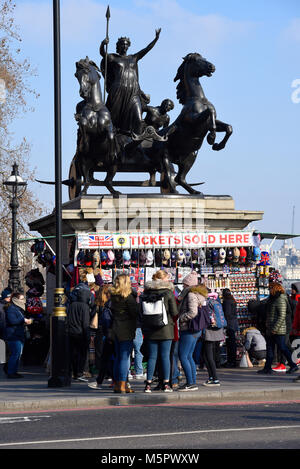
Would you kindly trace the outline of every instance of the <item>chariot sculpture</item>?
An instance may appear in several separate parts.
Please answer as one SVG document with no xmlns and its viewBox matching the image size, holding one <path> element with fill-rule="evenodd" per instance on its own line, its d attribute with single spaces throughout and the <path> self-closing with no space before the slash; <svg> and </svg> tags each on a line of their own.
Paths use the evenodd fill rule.
<svg viewBox="0 0 300 469">
<path fill-rule="evenodd" d="M 128 37 L 120 37 L 116 45 L 116 53 L 108 53 L 108 24 L 110 15 L 108 7 L 107 14 L 107 34 L 100 46 L 101 63 L 99 67 L 87 57 L 76 62 L 75 76 L 79 84 L 79 92 L 82 100 L 77 104 L 75 118 L 78 124 L 76 153 L 71 162 L 68 180 L 62 182 L 69 186 L 69 195 L 70 199 L 87 193 L 89 186 L 105 186 L 111 194 L 119 194 L 116 186 L 139 186 L 150 187 L 159 186 L 162 194 L 178 194 L 177 187 L 181 186 L 190 194 L 202 194 L 194 187 L 200 184 L 190 184 L 185 180 L 194 163 L 205 138 L 214 151 L 218 151 L 224 148 L 232 132 L 232 126 L 217 119 L 215 107 L 206 97 L 200 82 L 201 77 L 211 77 L 216 67 L 198 53 L 189 53 L 185 56 L 176 73 L 174 79 L 177 84 L 177 98 L 182 106 L 181 111 L 175 121 L 170 123 L 168 112 L 175 107 L 171 99 L 164 99 L 159 107 L 150 105 L 150 98 L 139 86 L 138 63 L 155 45 L 159 39 L 161 30 L 156 30 L 154 40 L 146 47 L 137 53 L 128 55 L 127 52 L 131 44 Z M 114 181 L 114 176 L 118 173 L 149 173 L 149 181 Z M 218 144 L 215 137 L 219 131 L 226 134 Z M 105 173 L 103 180 L 95 179 L 95 173 Z M 104 78 L 103 98 L 100 82 Z M 160 173 L 160 181 L 156 182 L 156 173 Z M 175 173 L 174 165 L 179 168 Z"/>
</svg>

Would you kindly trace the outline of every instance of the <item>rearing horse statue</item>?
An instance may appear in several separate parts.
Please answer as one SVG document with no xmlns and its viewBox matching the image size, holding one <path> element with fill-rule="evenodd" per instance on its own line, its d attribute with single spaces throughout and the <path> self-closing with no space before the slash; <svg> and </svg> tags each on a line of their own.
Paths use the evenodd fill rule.
<svg viewBox="0 0 300 469">
<path fill-rule="evenodd" d="M 114 131 L 110 113 L 103 102 L 100 84 L 100 71 L 96 64 L 87 57 L 76 62 L 76 71 L 75 76 L 79 83 L 80 87 L 79 94 L 84 100 L 77 104 L 75 118 L 78 122 L 80 133 L 80 137 L 78 144 L 80 151 L 87 154 L 89 153 L 91 139 L 97 137 L 103 140 L 108 139 L 109 145 L 108 157 L 113 162 L 115 156 L 114 143 Z"/>
<path fill-rule="evenodd" d="M 178 165 L 178 172 L 174 179 L 173 190 L 176 185 L 180 185 L 186 189 L 190 194 L 198 194 L 199 192 L 186 182 L 186 176 L 193 165 L 197 156 L 197 152 L 201 147 L 205 137 L 207 136 L 207 142 L 212 145 L 212 149 L 218 151 L 224 148 L 228 139 L 232 133 L 232 127 L 216 118 L 216 111 L 213 105 L 206 98 L 199 80 L 200 77 L 206 76 L 210 77 L 215 72 L 215 66 L 209 62 L 197 53 L 190 53 L 183 59 L 183 63 L 179 67 L 174 81 L 179 81 L 177 88 L 177 97 L 179 101 L 183 106 L 182 111 L 175 121 L 166 129 L 160 132 L 168 134 L 168 140 L 165 144 L 165 156 L 170 162 Z M 226 132 L 223 140 L 219 143 L 215 142 L 216 136 L 216 132 Z"/>
</svg>

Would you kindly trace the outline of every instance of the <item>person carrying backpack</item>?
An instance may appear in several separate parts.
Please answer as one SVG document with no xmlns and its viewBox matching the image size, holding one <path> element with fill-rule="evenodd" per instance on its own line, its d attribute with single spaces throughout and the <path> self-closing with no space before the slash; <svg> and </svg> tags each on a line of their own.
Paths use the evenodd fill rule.
<svg viewBox="0 0 300 469">
<path fill-rule="evenodd" d="M 180 337 L 179 340 L 179 358 L 185 374 L 186 380 L 186 384 L 179 388 L 179 391 L 194 391 L 198 390 L 198 386 L 196 384 L 196 367 L 193 356 L 194 351 L 196 344 L 202 333 L 202 330 L 196 331 L 192 331 L 190 328 L 190 321 L 195 318 L 198 314 L 202 314 L 200 309 L 205 303 L 208 292 L 205 285 L 199 285 L 197 272 L 193 271 L 183 279 L 183 284 L 184 288 L 179 298 L 180 303 L 179 316 Z"/>
<path fill-rule="evenodd" d="M 221 323 L 227 325 L 224 315 L 221 303 L 218 297 L 218 293 L 208 293 L 208 303 L 211 307 L 212 311 L 211 319 L 211 325 L 205 329 L 204 333 L 203 354 L 204 361 L 208 372 L 209 377 L 207 381 L 202 385 L 207 386 L 220 386 L 220 382 L 217 375 L 216 367 L 215 350 L 219 343 L 225 339 L 224 330 Z"/>
<path fill-rule="evenodd" d="M 164 270 L 159 270 L 152 276 L 152 281 L 146 283 L 144 293 L 141 298 L 142 330 L 148 345 L 147 378 L 144 392 L 151 393 L 151 385 L 158 356 L 160 357 L 163 383 L 163 392 L 171 392 L 173 391 L 170 385 L 170 353 L 172 341 L 174 338 L 174 326 L 173 317 L 177 316 L 178 312 L 174 291 L 174 285 L 168 279 L 168 273 Z"/>
</svg>

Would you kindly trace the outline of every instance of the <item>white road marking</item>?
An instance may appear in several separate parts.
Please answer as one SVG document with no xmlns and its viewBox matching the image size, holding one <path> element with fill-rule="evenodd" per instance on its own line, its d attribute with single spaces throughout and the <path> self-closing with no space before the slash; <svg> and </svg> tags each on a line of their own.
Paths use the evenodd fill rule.
<svg viewBox="0 0 300 469">
<path fill-rule="evenodd" d="M 38 417 L 34 416 L 28 416 L 8 417 L 0 417 L 0 425 L 3 424 L 11 424 L 16 423 L 31 422 L 38 421 L 42 418 L 50 418 L 50 416 L 48 415 L 42 415 Z"/>
<path fill-rule="evenodd" d="M 300 425 L 290 425 L 288 426 L 280 426 L 260 427 L 238 428 L 232 428 L 216 429 L 181 432 L 158 433 L 150 434 L 122 435 L 112 436 L 108 436 L 88 438 L 79 438 L 56 440 L 29 441 L 25 442 L 5 443 L 0 444 L 0 447 L 17 446 L 27 445 L 44 444 L 64 443 L 73 442 L 95 441 L 127 439 L 137 438 L 141 438 L 173 436 L 192 435 L 199 434 L 216 433 L 249 431 L 270 430 L 280 430 L 287 429 L 300 428 Z"/>
</svg>

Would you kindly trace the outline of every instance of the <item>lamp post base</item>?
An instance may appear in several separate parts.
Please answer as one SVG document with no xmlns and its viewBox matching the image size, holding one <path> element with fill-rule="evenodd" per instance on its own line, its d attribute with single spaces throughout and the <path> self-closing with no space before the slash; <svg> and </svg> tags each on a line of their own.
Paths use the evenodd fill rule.
<svg viewBox="0 0 300 469">
<path fill-rule="evenodd" d="M 55 306 L 51 317 L 50 330 L 51 351 L 50 355 L 51 365 L 51 375 L 48 381 L 48 387 L 64 387 L 71 386 L 71 371 L 70 362 L 69 343 L 66 308 L 63 305 L 63 298 L 64 290 L 61 288 L 56 288 L 54 296 L 55 300 L 54 302 Z"/>
</svg>

